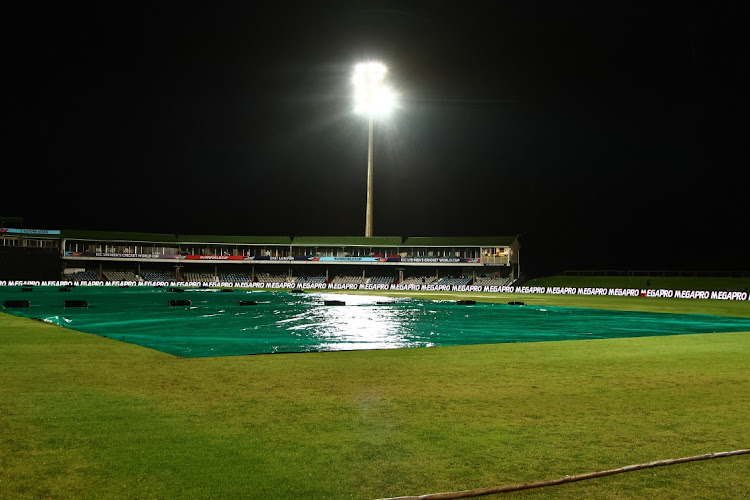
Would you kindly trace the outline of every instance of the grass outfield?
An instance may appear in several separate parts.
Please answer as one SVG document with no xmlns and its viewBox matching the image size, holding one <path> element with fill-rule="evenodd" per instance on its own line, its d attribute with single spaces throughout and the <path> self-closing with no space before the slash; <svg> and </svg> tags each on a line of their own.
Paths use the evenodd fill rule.
<svg viewBox="0 0 750 500">
<path fill-rule="evenodd" d="M 547 479 L 662 459 L 750 448 L 750 332 L 603 340 L 410 349 L 183 359 L 132 345 L 0 313 L 0 498 L 370 498 L 447 491 Z M 515 498 L 742 498 L 750 495 L 750 455 L 652 469 L 511 495 Z M 660 299 L 515 295 L 514 300 L 550 304 L 749 316 L 750 303 Z M 431 298 L 449 298 L 443 293 L 422 294 Z M 507 296 L 491 295 L 494 300 L 508 300 Z"/>
</svg>

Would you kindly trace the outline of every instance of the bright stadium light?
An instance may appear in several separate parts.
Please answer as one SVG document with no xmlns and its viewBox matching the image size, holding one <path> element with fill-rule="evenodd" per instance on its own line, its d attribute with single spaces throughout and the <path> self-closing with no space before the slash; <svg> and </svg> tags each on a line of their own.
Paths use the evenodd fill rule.
<svg viewBox="0 0 750 500">
<path fill-rule="evenodd" d="M 352 82 L 355 88 L 355 112 L 368 115 L 369 121 L 367 195 L 365 237 L 372 237 L 373 217 L 373 118 L 377 116 L 383 116 L 392 110 L 395 104 L 395 94 L 384 82 L 387 69 L 385 65 L 379 62 L 366 62 L 355 65 Z"/>
<path fill-rule="evenodd" d="M 393 91 L 384 84 L 384 80 L 387 69 L 382 63 L 376 62 L 359 63 L 355 67 L 353 79 L 353 83 L 355 88 L 355 111 L 359 113 L 378 116 L 386 114 L 392 109 L 395 102 L 395 97 Z"/>
</svg>

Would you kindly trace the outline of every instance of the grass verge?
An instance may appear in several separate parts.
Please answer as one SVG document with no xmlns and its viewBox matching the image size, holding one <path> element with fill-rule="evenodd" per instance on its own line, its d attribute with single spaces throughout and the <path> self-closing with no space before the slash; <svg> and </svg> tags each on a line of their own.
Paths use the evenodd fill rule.
<svg viewBox="0 0 750 500">
<path fill-rule="evenodd" d="M 0 313 L 0 496 L 10 498 L 369 498 L 456 490 L 544 479 L 661 459 L 750 447 L 750 332 L 624 339 L 413 349 L 187 359 Z M 649 470 L 512 495 L 518 498 L 741 498 L 750 491 L 750 458 L 743 456 Z M 641 301 L 664 312 L 678 307 L 663 299 Z M 600 307 L 606 297 L 567 297 Z M 711 308 L 716 301 L 690 301 L 691 305 Z M 528 296 L 528 300 L 547 299 L 559 297 Z M 734 304 L 722 303 L 735 316 Z"/>
</svg>

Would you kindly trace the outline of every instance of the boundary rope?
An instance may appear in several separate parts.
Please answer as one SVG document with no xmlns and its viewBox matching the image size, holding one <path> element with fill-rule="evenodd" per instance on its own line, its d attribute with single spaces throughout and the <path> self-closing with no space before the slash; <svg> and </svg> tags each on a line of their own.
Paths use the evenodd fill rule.
<svg viewBox="0 0 750 500">
<path fill-rule="evenodd" d="M 449 500 L 481 496 L 551 486 L 633 471 L 650 468 L 696 461 L 727 457 L 745 454 L 750 454 L 750 448 L 738 450 L 706 454 L 680 458 L 660 460 L 641 464 L 631 465 L 619 468 L 587 473 L 548 480 L 506 485 L 453 492 L 439 493 L 416 496 L 388 497 L 379 500 Z"/>
</svg>

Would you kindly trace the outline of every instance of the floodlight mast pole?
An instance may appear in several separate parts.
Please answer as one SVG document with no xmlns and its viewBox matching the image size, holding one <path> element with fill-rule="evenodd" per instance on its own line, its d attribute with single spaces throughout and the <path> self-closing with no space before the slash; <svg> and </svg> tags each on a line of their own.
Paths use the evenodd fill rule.
<svg viewBox="0 0 750 500">
<path fill-rule="evenodd" d="M 382 82 L 387 69 L 381 62 L 373 61 L 365 63 L 360 63 L 355 66 L 353 81 L 355 88 L 355 111 L 367 114 L 369 122 L 368 151 L 367 189 L 366 210 L 365 237 L 371 237 L 373 233 L 373 163 L 374 121 L 376 113 L 380 116 L 388 112 L 393 105 L 395 96 L 389 87 Z"/>
<path fill-rule="evenodd" d="M 372 112 L 369 112 L 369 130 L 368 153 L 367 187 L 366 210 L 365 237 L 373 237 L 373 134 L 374 124 Z"/>
</svg>

